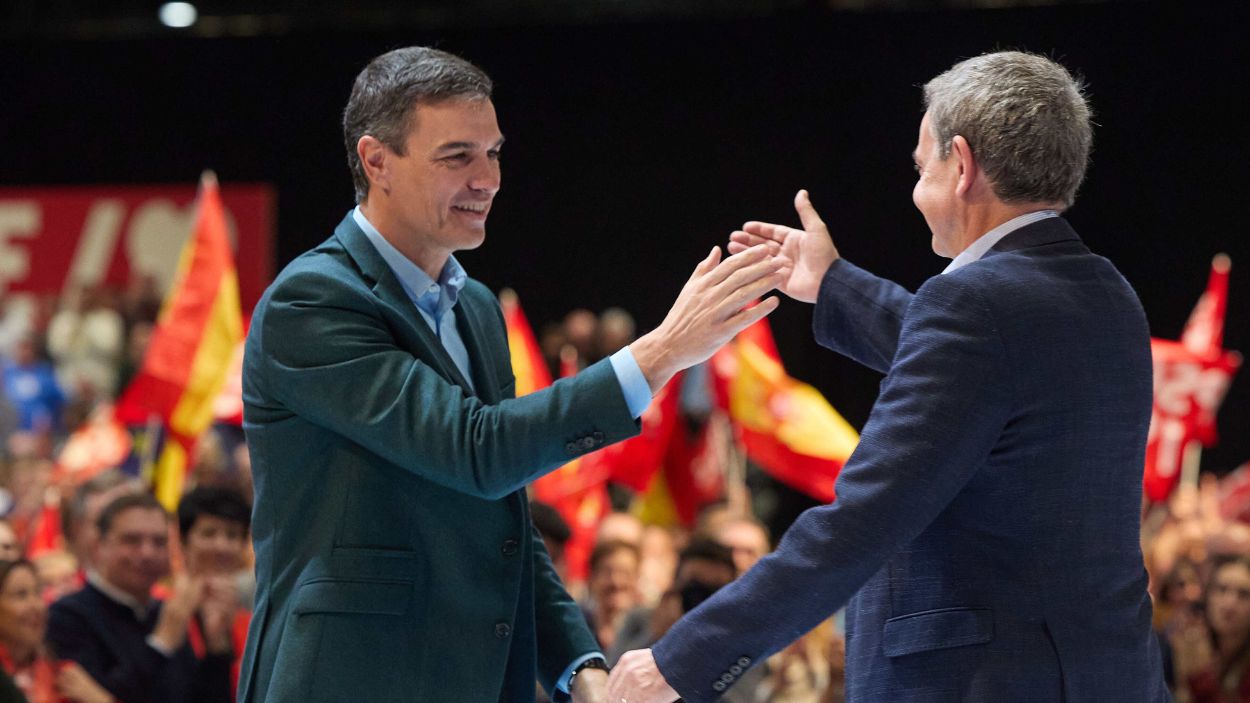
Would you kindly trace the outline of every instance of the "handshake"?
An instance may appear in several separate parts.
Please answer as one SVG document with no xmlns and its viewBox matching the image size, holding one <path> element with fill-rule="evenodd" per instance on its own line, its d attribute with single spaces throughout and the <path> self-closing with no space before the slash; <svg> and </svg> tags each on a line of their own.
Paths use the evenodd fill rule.
<svg viewBox="0 0 1250 703">
<path fill-rule="evenodd" d="M 704 361 L 739 332 L 775 310 L 780 301 L 770 296 L 751 308 L 750 303 L 775 288 L 797 300 L 814 303 L 823 276 L 838 255 L 825 225 L 815 211 L 805 189 L 796 194 L 795 204 L 804 229 L 753 221 L 731 235 L 728 248 L 732 256 L 722 261 L 720 249 L 716 248 L 697 266 L 662 323 L 629 346 L 653 393 L 663 386 L 676 372 Z"/>
</svg>

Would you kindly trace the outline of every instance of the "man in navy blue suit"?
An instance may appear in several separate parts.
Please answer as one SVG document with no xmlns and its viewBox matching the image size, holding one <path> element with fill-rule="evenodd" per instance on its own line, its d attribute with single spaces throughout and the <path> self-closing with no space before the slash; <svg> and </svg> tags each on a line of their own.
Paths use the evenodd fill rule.
<svg viewBox="0 0 1250 703">
<path fill-rule="evenodd" d="M 668 703 L 680 696 L 689 703 L 716 700 L 743 672 L 847 605 L 847 701 L 1108 702 L 1150 703 L 1169 700 L 1154 639 L 1139 537 L 1141 474 L 1151 403 L 1151 364 L 1147 323 L 1136 295 L 1110 262 L 1091 253 L 1059 213 L 1071 206 L 1085 171 L 1092 138 L 1090 114 L 1079 83 L 1061 66 L 1041 56 L 1002 51 L 963 61 L 925 85 L 925 108 L 914 158 L 919 177 L 912 198 L 931 229 L 934 252 L 954 261 L 913 294 L 842 259 L 804 190 L 795 199 L 803 230 L 752 221 L 731 236 L 731 252 L 776 242 L 795 266 L 782 292 L 814 306 L 816 341 L 887 375 L 858 447 L 838 478 L 836 502 L 807 511 L 791 527 L 776 552 L 679 622 L 654 648 L 625 654 L 610 680 L 613 703 Z"/>
</svg>

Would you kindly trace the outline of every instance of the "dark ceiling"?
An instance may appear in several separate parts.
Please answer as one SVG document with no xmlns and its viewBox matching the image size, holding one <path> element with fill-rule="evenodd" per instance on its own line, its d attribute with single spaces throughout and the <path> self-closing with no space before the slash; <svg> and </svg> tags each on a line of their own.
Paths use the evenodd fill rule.
<svg viewBox="0 0 1250 703">
<path fill-rule="evenodd" d="M 194 0 L 199 19 L 190 28 L 174 29 L 162 25 L 158 17 L 161 1 L 18 0 L 0 5 L 0 37 L 19 38 L 129 39 L 175 34 L 229 37 L 274 36 L 323 31 L 364 32 L 403 29 L 441 29 L 483 26 L 580 24 L 665 19 L 736 19 L 847 11 L 882 12 L 946 9 L 996 9 L 1012 7 L 1144 2 L 1148 0 L 715 0 L 455 0 L 422 0 L 416 3 L 393 0 L 358 0 L 348 3 L 319 0 Z"/>
</svg>

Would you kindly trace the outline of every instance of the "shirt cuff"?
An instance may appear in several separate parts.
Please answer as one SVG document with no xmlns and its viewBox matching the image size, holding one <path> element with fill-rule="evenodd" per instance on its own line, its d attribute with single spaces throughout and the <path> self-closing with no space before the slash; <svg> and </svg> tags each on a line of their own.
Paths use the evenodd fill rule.
<svg viewBox="0 0 1250 703">
<path fill-rule="evenodd" d="M 578 666 L 587 661 L 598 658 L 607 660 L 601 652 L 591 652 L 576 659 L 568 666 L 556 684 L 557 690 L 570 695 L 572 693 L 567 689 L 571 679 Z M 632 354 L 629 359 L 632 361 Z"/>
<path fill-rule="evenodd" d="M 652 397 L 651 389 L 647 381 L 628 346 L 621 349 L 610 357 L 610 362 L 619 382 L 629 410 L 634 419 L 639 419 L 650 404 Z"/>
</svg>

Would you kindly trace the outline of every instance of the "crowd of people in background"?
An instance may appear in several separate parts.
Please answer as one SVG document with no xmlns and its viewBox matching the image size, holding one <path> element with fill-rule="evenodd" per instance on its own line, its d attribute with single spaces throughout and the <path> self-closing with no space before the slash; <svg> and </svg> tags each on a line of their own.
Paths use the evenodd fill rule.
<svg viewBox="0 0 1250 703">
<path fill-rule="evenodd" d="M 114 400 L 140 365 L 161 304 L 153 282 L 139 281 L 122 291 L 99 288 L 72 291 L 58 298 L 16 297 L 0 303 L 0 355 L 3 359 L 0 425 L 0 702 L 233 701 L 254 589 L 249 528 L 252 475 L 241 428 L 219 424 L 200 442 L 179 508 L 172 513 L 154 499 L 143 477 L 118 466 L 85 477 L 57 472 L 58 453 L 66 439 L 100 404 Z M 1250 703 L 1250 524 L 1221 513 L 1217 484 L 1207 476 L 1200 486 L 1181 486 L 1166 504 L 1145 511 L 1142 539 L 1169 684 L 1180 703 Z M 626 651 L 650 646 L 681 616 L 765 557 L 780 537 L 738 500 L 706 506 L 692 526 L 646 524 L 631 509 L 629 491 L 615 488 L 615 510 L 600 522 L 585 583 L 568 583 L 610 664 Z M 844 643 L 837 615 L 741 678 L 724 696 L 730 702 L 828 703 L 842 700 Z M 540 343 L 554 376 L 566 375 L 632 341 L 635 321 L 623 310 L 611 309 L 600 315 L 576 309 L 561 322 L 540 327 Z M 555 508 L 534 502 L 533 519 L 558 570 L 571 530 Z"/>
</svg>

